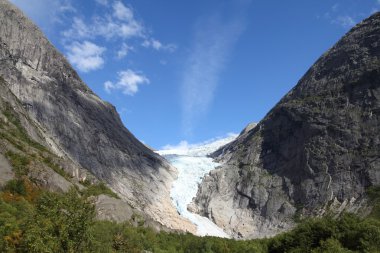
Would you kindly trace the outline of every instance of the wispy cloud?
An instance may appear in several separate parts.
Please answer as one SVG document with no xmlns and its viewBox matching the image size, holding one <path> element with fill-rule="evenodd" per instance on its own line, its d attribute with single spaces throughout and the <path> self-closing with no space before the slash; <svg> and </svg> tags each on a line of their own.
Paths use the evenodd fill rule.
<svg viewBox="0 0 380 253">
<path fill-rule="evenodd" d="M 121 47 L 117 52 L 117 58 L 120 59 L 121 59 L 127 56 L 129 52 L 133 50 L 133 47 L 126 44 L 127 43 L 122 43 Z"/>
<path fill-rule="evenodd" d="M 49 28 L 56 23 L 61 23 L 67 13 L 77 12 L 76 10 L 72 5 L 70 0 L 27 0 L 29 1 L 21 0 L 9 0 L 14 4 L 24 11 L 28 16 L 41 26 L 45 28 Z"/>
<path fill-rule="evenodd" d="M 196 26 L 196 31 L 193 37 L 193 44 L 185 65 L 182 84 L 182 120 L 184 133 L 188 135 L 192 134 L 193 129 L 199 119 L 206 114 L 213 100 L 215 91 L 218 85 L 219 78 L 227 62 L 227 59 L 237 40 L 244 29 L 244 23 L 240 17 L 236 16 L 230 19 L 227 19 L 218 14 L 206 18 L 200 19 Z"/>
<path fill-rule="evenodd" d="M 349 16 L 350 15 L 347 15 L 343 16 L 339 16 L 331 20 L 332 23 L 335 24 L 342 26 L 344 28 L 349 28 L 355 25 L 356 23 L 356 22 L 353 17 Z"/>
<path fill-rule="evenodd" d="M 323 19 L 334 25 L 339 26 L 346 30 L 354 26 L 361 20 L 369 15 L 373 14 L 379 10 L 380 0 L 372 0 L 371 4 L 367 6 L 367 11 L 360 10 L 360 11 L 353 7 L 349 5 L 339 4 L 337 3 L 333 5 L 322 15 L 317 15 L 317 19 Z M 361 4 L 358 1 L 357 5 Z"/>
<path fill-rule="evenodd" d="M 104 60 L 102 56 L 106 49 L 88 41 L 84 41 L 83 43 L 75 42 L 65 47 L 68 52 L 67 55 L 68 60 L 82 72 L 87 72 L 101 68 L 104 64 Z"/>
<path fill-rule="evenodd" d="M 106 92 L 111 93 L 113 89 L 114 90 L 121 90 L 123 94 L 132 96 L 138 92 L 139 86 L 143 84 L 147 84 L 150 82 L 148 78 L 141 73 L 136 72 L 132 70 L 128 69 L 128 70 L 118 72 L 118 82 L 114 83 L 110 81 L 106 81 L 104 84 L 104 89 L 105 87 Z"/>
<path fill-rule="evenodd" d="M 174 52 L 177 48 L 177 45 L 173 44 L 163 44 L 159 41 L 153 38 L 151 38 L 143 41 L 142 46 L 148 48 L 152 48 L 158 51 L 162 50 L 170 52 Z"/>
</svg>

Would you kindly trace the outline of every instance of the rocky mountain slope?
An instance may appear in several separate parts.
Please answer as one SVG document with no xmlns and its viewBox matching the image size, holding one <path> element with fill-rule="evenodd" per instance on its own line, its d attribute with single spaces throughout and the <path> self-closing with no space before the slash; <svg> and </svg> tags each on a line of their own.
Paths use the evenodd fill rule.
<svg viewBox="0 0 380 253">
<path fill-rule="evenodd" d="M 348 211 L 365 215 L 368 210 L 366 202 L 366 188 L 380 184 L 380 13 L 376 13 L 352 29 L 334 46 L 323 55 L 307 72 L 298 83 L 266 116 L 256 127 L 243 131 L 237 139 L 214 153 L 213 157 L 225 164 L 218 169 L 213 171 L 204 179 L 192 204 L 192 209 L 196 206 L 197 213 L 211 218 L 218 225 L 234 236 L 247 238 L 270 236 L 292 227 L 298 218 L 311 215 L 322 215 L 328 212 L 338 213 Z"/>
<path fill-rule="evenodd" d="M 0 75 L 9 91 L 22 106 L 23 113 L 30 120 L 23 125 L 27 129 L 38 129 L 38 131 L 28 133 L 34 141 L 40 143 L 56 155 L 69 161 L 72 166 L 65 168 L 68 173 L 83 181 L 90 175 L 94 175 L 98 179 L 106 182 L 122 199 L 167 227 L 174 229 L 195 229 L 191 224 L 180 218 L 170 200 L 169 193 L 171 183 L 176 176 L 176 171 L 162 158 L 137 140 L 123 125 L 114 107 L 96 96 L 83 82 L 64 57 L 50 43 L 36 26 L 19 10 L 6 0 L 0 0 Z M 1 93 L 6 91 L 2 88 Z"/>
</svg>

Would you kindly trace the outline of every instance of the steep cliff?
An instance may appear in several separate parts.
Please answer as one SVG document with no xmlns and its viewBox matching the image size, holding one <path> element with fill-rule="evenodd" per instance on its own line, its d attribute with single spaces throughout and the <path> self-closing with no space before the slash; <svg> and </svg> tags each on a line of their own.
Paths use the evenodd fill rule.
<svg viewBox="0 0 380 253">
<path fill-rule="evenodd" d="M 176 171 L 162 158 L 137 140 L 123 125 L 114 107 L 96 96 L 83 82 L 64 57 L 50 43 L 36 26 L 19 10 L 6 0 L 0 0 L 0 74 L 4 79 L 8 87 L 17 98 L 23 106 L 30 120 L 42 130 L 40 138 L 52 152 L 62 157 L 66 157 L 87 170 L 100 180 L 104 181 L 126 201 L 133 206 L 145 212 L 154 219 L 171 228 L 184 230 L 188 226 L 190 231 L 195 228 L 179 217 L 170 200 L 169 193 L 171 183 L 176 176 Z M 81 175 L 76 176 L 83 180 Z"/>
<path fill-rule="evenodd" d="M 210 217 L 217 224 L 236 237 L 260 237 L 269 236 L 291 228 L 299 217 L 321 215 L 327 212 L 339 213 L 343 211 L 350 211 L 364 215 L 368 210 L 366 202 L 366 189 L 371 186 L 380 184 L 380 13 L 376 13 L 356 26 L 314 64 L 291 91 L 276 105 L 256 127 L 243 131 L 236 140 L 215 152 L 213 156 L 225 164 L 218 169 L 213 171 L 204 179 L 192 204 L 199 214 Z"/>
</svg>

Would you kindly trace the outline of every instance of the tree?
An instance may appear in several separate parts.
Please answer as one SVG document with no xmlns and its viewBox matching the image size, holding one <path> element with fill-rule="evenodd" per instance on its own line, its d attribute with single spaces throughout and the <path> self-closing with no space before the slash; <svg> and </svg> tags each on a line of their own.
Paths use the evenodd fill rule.
<svg viewBox="0 0 380 253">
<path fill-rule="evenodd" d="M 92 224 L 95 215 L 94 206 L 82 197 L 73 189 L 63 195 L 49 192 L 42 194 L 36 204 L 36 210 L 33 218 L 27 222 L 25 230 L 24 243 L 24 247 L 27 252 L 85 252 L 90 249 L 91 239 L 89 229 Z"/>
</svg>

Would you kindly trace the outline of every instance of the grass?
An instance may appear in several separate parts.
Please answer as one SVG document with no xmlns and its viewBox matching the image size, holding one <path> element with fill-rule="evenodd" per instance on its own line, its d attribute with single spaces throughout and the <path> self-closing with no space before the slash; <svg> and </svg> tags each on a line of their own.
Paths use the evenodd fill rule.
<svg viewBox="0 0 380 253">
<path fill-rule="evenodd" d="M 7 151 L 5 154 L 6 158 L 9 160 L 16 175 L 16 177 L 21 178 L 19 177 L 25 176 L 29 173 L 29 169 L 28 167 L 31 161 L 30 158 L 24 155 L 10 151 Z"/>
<path fill-rule="evenodd" d="M 98 196 L 102 194 L 107 195 L 111 197 L 119 199 L 119 196 L 115 193 L 102 182 L 98 183 L 92 184 L 86 187 L 88 188 L 84 190 L 83 193 L 86 196 Z"/>
<path fill-rule="evenodd" d="M 41 151 L 45 151 L 48 152 L 48 150 L 42 145 L 35 141 L 31 139 L 22 125 L 20 120 L 9 103 L 5 103 L 5 109 L 3 112 L 4 116 L 8 119 L 9 122 L 15 126 L 15 128 L 11 129 L 8 131 L 10 135 L 25 143 L 34 148 Z"/>
<path fill-rule="evenodd" d="M 49 157 L 44 157 L 42 161 L 49 167 L 53 170 L 58 174 L 60 175 L 69 181 L 72 177 L 60 166 L 58 164 L 54 163 L 52 158 L 48 156 Z"/>
</svg>

